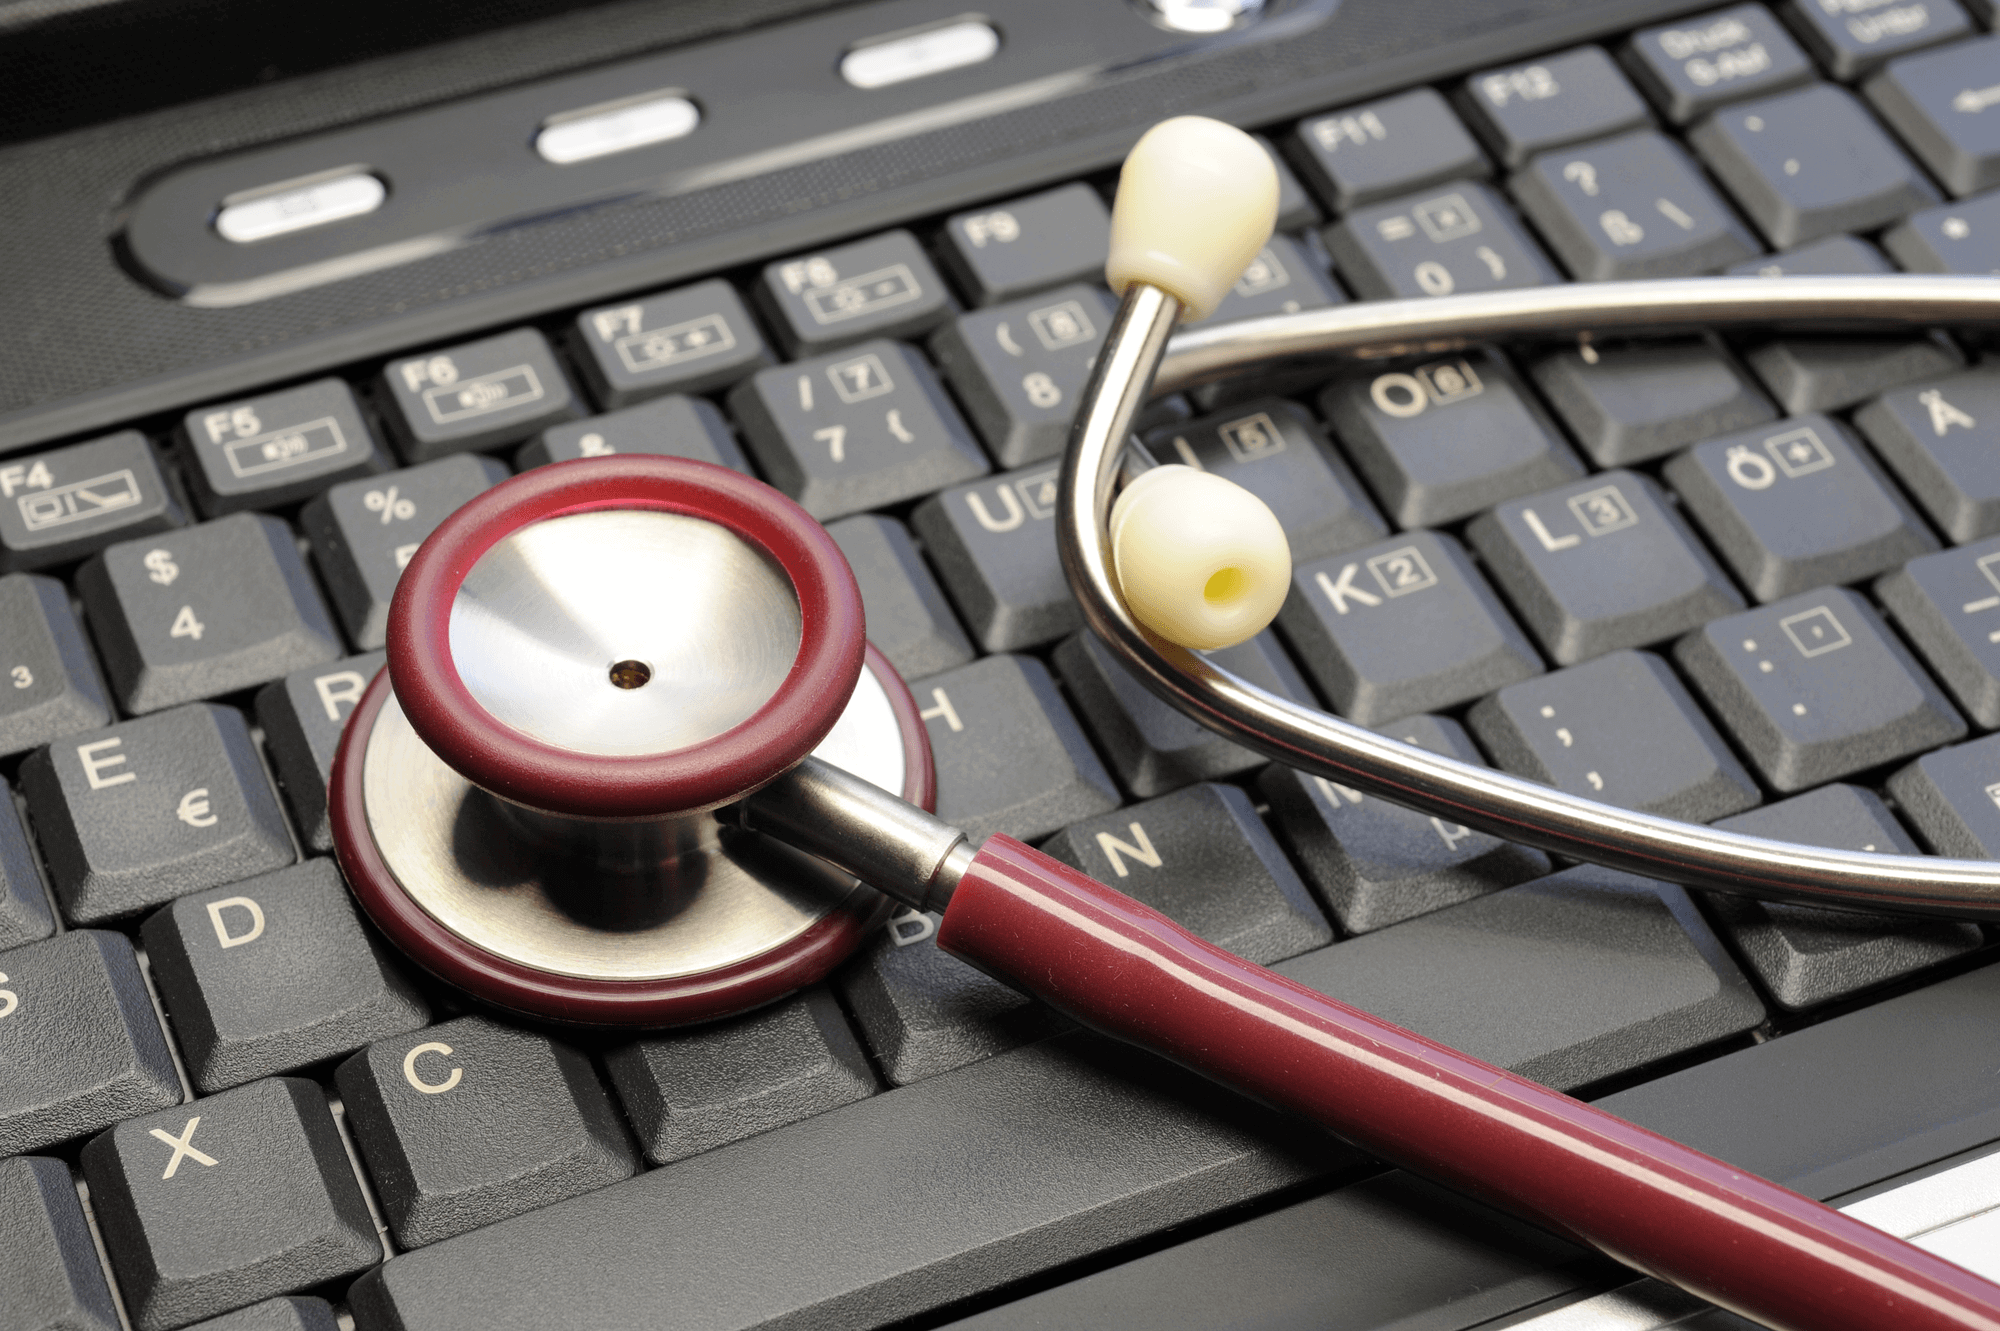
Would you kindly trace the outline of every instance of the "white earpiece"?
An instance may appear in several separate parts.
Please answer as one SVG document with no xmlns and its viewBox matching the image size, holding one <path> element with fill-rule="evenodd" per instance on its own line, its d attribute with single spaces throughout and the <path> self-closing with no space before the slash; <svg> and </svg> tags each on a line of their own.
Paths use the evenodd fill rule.
<svg viewBox="0 0 2000 1331">
<path fill-rule="evenodd" d="M 1114 505 L 1109 525 L 1116 575 L 1130 609 L 1143 625 L 1170 641 L 1195 650 L 1211 650 L 1244 642 L 1269 625 L 1284 602 L 1292 576 L 1289 547 L 1279 522 L 1262 500 L 1231 481 L 1186 466 L 1168 465 L 1149 470 L 1126 487 Z"/>
<path fill-rule="evenodd" d="M 1275 222 L 1279 187 L 1275 169 L 1263 145 L 1241 130 L 1208 118 L 1185 116 L 1162 121 L 1143 136 L 1125 159 L 1113 212 L 1107 278 L 1117 293 L 1136 280 L 1161 287 L 1180 299 L 1190 321 L 1208 316 L 1271 237 Z"/>
</svg>

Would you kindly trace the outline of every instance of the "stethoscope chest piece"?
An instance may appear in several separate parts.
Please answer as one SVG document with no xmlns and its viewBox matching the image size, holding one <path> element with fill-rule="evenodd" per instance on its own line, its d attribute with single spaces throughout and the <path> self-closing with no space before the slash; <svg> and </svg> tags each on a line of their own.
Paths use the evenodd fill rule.
<svg viewBox="0 0 2000 1331">
<path fill-rule="evenodd" d="M 720 468 L 664 457 L 618 457 L 541 468 L 493 489 L 445 522 L 405 569 L 391 613 L 388 666 L 371 685 L 344 731 L 328 796 L 340 859 L 358 901 L 395 944 L 435 974 L 489 1002 L 541 1017 L 588 1024 L 677 1025 L 750 1009 L 821 977 L 854 949 L 888 909 L 885 899 L 814 857 L 718 820 L 715 814 L 812 753 L 927 808 L 935 797 L 929 742 L 906 685 L 863 637 L 859 592 L 826 532 L 776 491 Z"/>
</svg>

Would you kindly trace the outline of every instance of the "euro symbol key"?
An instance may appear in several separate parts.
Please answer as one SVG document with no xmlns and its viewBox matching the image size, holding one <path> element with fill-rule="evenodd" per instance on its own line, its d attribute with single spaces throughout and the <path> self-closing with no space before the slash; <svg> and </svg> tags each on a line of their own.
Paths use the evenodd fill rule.
<svg viewBox="0 0 2000 1331">
<path fill-rule="evenodd" d="M 197 788 L 186 793 L 179 802 L 175 815 L 183 822 L 193 827 L 203 828 L 215 825 L 219 818 L 210 812 L 209 793 L 208 788 Z"/>
</svg>

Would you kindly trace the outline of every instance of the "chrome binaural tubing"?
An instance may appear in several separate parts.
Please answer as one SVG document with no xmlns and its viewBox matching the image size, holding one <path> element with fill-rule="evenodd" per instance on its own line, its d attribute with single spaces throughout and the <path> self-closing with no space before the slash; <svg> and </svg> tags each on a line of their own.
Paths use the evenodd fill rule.
<svg viewBox="0 0 2000 1331">
<path fill-rule="evenodd" d="M 1062 564 L 1087 622 L 1149 689 L 1203 725 L 1272 760 L 1497 836 L 1556 854 L 1681 884 L 1769 899 L 1971 919 L 2000 919 L 2000 863 L 1843 852 L 1750 837 L 1596 803 L 1525 779 L 1441 757 L 1276 696 L 1151 633 L 1134 621 L 1116 585 L 1106 524 L 1121 454 L 1135 415 L 1154 391 L 1168 392 L 1272 360 L 1342 357 L 1356 359 L 1440 352 L 1503 337 L 1651 334 L 1754 327 L 1818 333 L 1908 331 L 1944 326 L 2000 327 L 2000 278 L 1888 276 L 1805 278 L 1724 278 L 1574 285 L 1423 300 L 1358 304 L 1173 333 L 1181 305 L 1162 290 L 1136 285 L 1125 294 L 1083 396 L 1061 473 L 1057 525 Z"/>
</svg>

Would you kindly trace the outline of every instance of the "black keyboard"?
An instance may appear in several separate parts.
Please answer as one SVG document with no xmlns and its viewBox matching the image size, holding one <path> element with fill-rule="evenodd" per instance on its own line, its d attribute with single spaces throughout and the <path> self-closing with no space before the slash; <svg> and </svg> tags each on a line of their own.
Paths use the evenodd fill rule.
<svg viewBox="0 0 2000 1331">
<path fill-rule="evenodd" d="M 1580 866 L 1260 760 L 1158 702 L 1085 630 L 1057 563 L 1052 516 L 1065 429 L 1114 307 L 1101 275 L 1115 172 L 991 161 L 989 186 L 750 255 L 418 342 L 398 332 L 240 389 L 41 432 L 0 459 L 0 1328 L 490 1331 L 516 1327 L 1427 1327 L 1510 1325 L 1629 1280 L 1618 1268 L 1146 1056 L 1119 1049 L 936 950 L 933 917 L 904 910 L 828 982 L 741 1018 L 641 1037 L 546 1027 L 474 1006 L 397 955 L 354 908 L 332 858 L 325 787 L 340 726 L 381 664 L 388 602 L 410 554 L 453 509 L 517 471 L 582 456 L 670 453 L 761 477 L 825 522 L 860 579 L 871 639 L 911 683 L 937 759 L 939 814 L 971 834 L 1025 838 L 1256 963 L 1823 1198 L 1841 1198 L 2000 1140 L 2000 967 L 1981 927 L 1750 901 Z M 1268 501 L 1291 536 L 1296 582 L 1276 627 L 1216 659 L 1256 684 L 1421 746 L 1632 809 L 1855 851 L 2000 857 L 2000 361 L 1973 337 L 1785 337 L 1492 346 L 1392 363 L 1253 375 L 1154 403 L 1141 434 L 1154 456 L 1226 475 Z M 1279 231 L 1213 318 L 1581 280 L 1733 273 L 2000 272 L 2000 39 L 1989 0 L 1791 0 L 1780 6 L 1603 5 L 1502 64 L 1428 57 L 1394 87 L 1260 120 L 1284 184 Z"/>
</svg>

